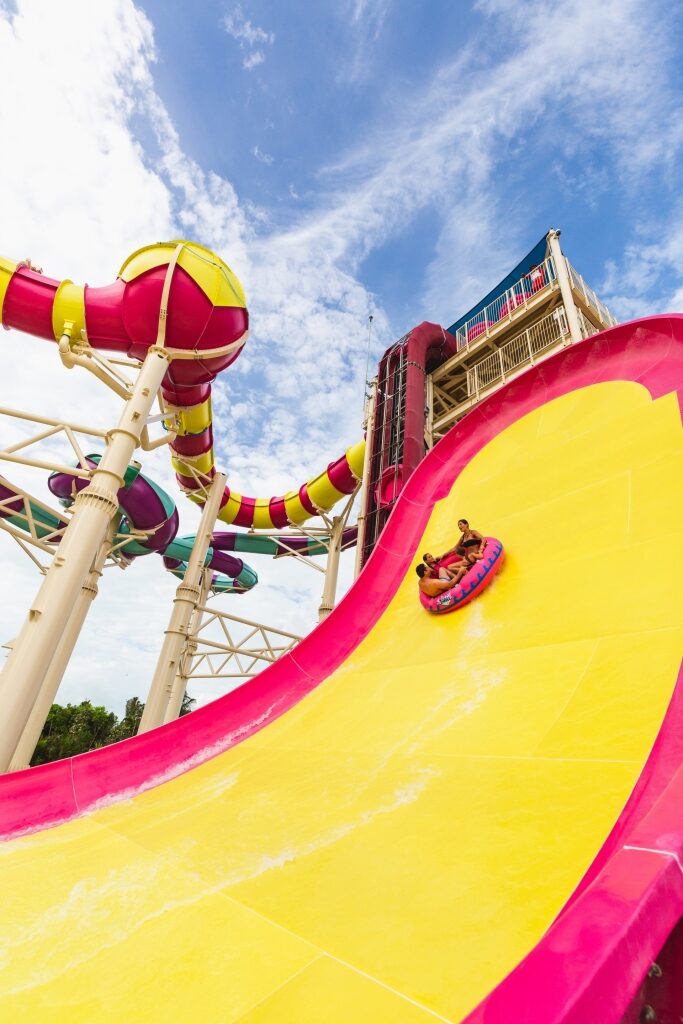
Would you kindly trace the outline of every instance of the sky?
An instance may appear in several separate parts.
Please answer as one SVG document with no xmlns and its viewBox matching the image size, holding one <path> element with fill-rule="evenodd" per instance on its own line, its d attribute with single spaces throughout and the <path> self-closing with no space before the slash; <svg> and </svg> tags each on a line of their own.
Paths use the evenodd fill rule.
<svg viewBox="0 0 683 1024">
<path fill-rule="evenodd" d="M 4 84 L 0 115 L 0 254 L 15 260 L 29 257 L 50 276 L 98 285 L 112 282 L 124 259 L 139 246 L 165 238 L 188 237 L 218 251 L 244 283 L 250 314 L 250 339 L 242 355 L 214 386 L 216 460 L 237 492 L 266 497 L 299 485 L 360 438 L 365 376 L 389 343 L 425 319 L 448 326 L 482 297 L 552 227 L 561 228 L 564 252 L 620 320 L 683 308 L 683 8 L 655 0 L 576 0 L 572 4 L 533 0 L 341 0 L 306 3 L 133 0 L 0 0 L 0 67 Z M 120 713 L 128 696 L 145 697 L 176 583 L 151 555 L 125 571 L 109 568 L 60 692 L 60 702 L 90 699 Z M 118 419 L 119 402 L 82 371 L 62 368 L 53 345 L 13 333 L 2 336 L 0 404 L 108 428 Z M 252 559 L 262 582 L 249 596 L 218 599 L 220 607 L 304 634 L 315 623 L 323 577 L 295 562 Z M 41 579 L 8 536 L 1 535 L 0 643 L 16 635 Z M 182 533 L 196 526 L 197 512 L 179 493 L 164 450 L 143 455 L 143 468 L 178 500 Z M 2 473 L 46 498 L 44 473 L 5 466 Z M 203 704 L 229 687 L 196 681 L 189 691 Z M 0 443 L 17 440 L 22 428 L 0 416 Z M 353 554 L 344 556 L 340 590 L 351 582 Z"/>
</svg>

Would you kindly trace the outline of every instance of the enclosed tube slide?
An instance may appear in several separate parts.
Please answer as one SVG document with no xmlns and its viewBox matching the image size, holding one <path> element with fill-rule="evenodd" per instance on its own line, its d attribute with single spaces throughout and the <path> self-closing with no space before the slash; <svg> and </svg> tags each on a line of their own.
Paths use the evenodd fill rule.
<svg viewBox="0 0 683 1024">
<path fill-rule="evenodd" d="M 402 488 L 425 454 L 425 377 L 457 351 L 457 339 L 439 325 L 424 321 L 387 349 L 378 366 L 377 401 L 370 444 L 370 470 L 362 512 L 367 526 L 363 542 L 362 563 L 367 559 L 387 519 L 389 512 Z"/>
<path fill-rule="evenodd" d="M 177 536 L 178 514 L 174 501 L 162 488 L 134 466 L 129 466 L 124 478 L 124 486 L 119 493 L 119 506 L 123 516 L 118 533 L 133 531 L 152 531 L 150 536 L 144 539 L 133 537 L 121 549 L 122 554 L 131 559 L 154 552 L 161 554 L 166 568 L 176 576 L 183 577 L 196 535 Z M 327 554 L 325 538 L 283 535 L 267 536 L 234 532 L 215 531 L 204 564 L 215 572 L 211 587 L 220 592 L 245 593 L 259 581 L 256 572 L 240 558 L 225 552 L 253 553 L 278 557 L 294 552 L 305 557 Z M 31 531 L 25 509 L 25 500 L 28 504 L 36 536 L 59 542 L 60 533 L 68 524 L 68 519 L 57 515 L 35 498 L 26 497 L 5 478 L 0 477 L 0 516 L 25 532 Z M 48 480 L 49 490 L 68 508 L 77 492 L 86 486 L 86 480 L 61 473 L 53 473 Z M 342 533 L 342 550 L 356 542 L 357 527 L 350 527 Z M 89 467 L 94 468 L 101 458 L 97 453 L 86 456 Z"/>
<path fill-rule="evenodd" d="M 362 478 L 365 444 L 364 439 L 349 448 L 341 457 L 329 464 L 326 470 L 306 482 L 296 490 L 292 490 L 281 496 L 261 498 L 243 496 L 227 487 L 218 517 L 221 521 L 243 527 L 261 529 L 279 529 L 291 525 L 299 525 L 322 511 L 327 512 L 343 497 L 352 493 Z M 194 500 L 201 501 L 201 481 L 214 475 L 215 469 L 213 448 L 211 402 L 208 398 L 190 408 L 173 407 L 179 423 L 173 429 L 178 432 L 171 444 L 173 465 L 180 488 Z M 171 420 L 166 424 L 170 430 Z"/>
<path fill-rule="evenodd" d="M 140 471 L 137 466 L 129 466 L 124 477 L 124 486 L 118 493 L 119 506 L 124 515 L 118 531 L 125 534 L 131 530 L 150 531 L 150 535 L 144 539 L 132 538 L 121 550 L 126 557 L 133 558 L 155 552 L 164 556 L 164 564 L 176 575 L 182 575 L 194 543 L 195 536 L 176 537 L 179 524 L 178 512 L 174 501 L 165 491 Z M 218 591 L 241 593 L 248 591 L 258 582 L 257 574 L 240 558 L 226 554 L 212 545 L 208 549 L 204 564 L 216 572 L 211 584 Z M 77 493 L 87 487 L 89 480 L 56 472 L 48 478 L 48 488 L 64 505 L 69 506 L 75 499 Z M 85 457 L 89 468 L 94 470 L 102 458 L 95 453 Z"/>
<path fill-rule="evenodd" d="M 387 349 L 380 362 L 378 379 L 379 387 L 388 402 L 392 404 L 398 400 L 399 383 L 396 378 L 401 352 L 405 357 L 405 408 L 404 412 L 401 463 L 394 470 L 397 475 L 397 487 L 394 498 L 425 455 L 424 431 L 425 417 L 425 376 L 457 351 L 457 339 L 439 325 L 425 321 L 410 331 L 407 336 Z M 381 422 L 375 422 L 376 439 L 374 443 L 373 456 L 384 450 L 383 465 L 389 466 L 388 450 L 393 413 L 391 407 Z"/>
<path fill-rule="evenodd" d="M 217 549 L 270 555 L 274 557 L 279 557 L 294 553 L 305 556 L 313 556 L 326 554 L 328 550 L 325 537 L 317 537 L 281 535 L 268 536 L 251 533 L 225 532 L 213 533 L 212 545 Z M 343 550 L 354 545 L 357 538 L 357 527 L 353 526 L 344 530 L 342 534 L 341 549 Z"/>
<path fill-rule="evenodd" d="M 164 562 L 177 576 L 189 557 L 195 540 L 194 535 L 177 538 L 178 513 L 174 502 L 164 490 L 139 471 L 138 467 L 130 466 L 125 475 L 124 486 L 119 492 L 119 505 L 123 517 L 118 532 L 124 534 L 130 531 L 153 531 L 149 537 L 143 539 L 132 537 L 120 550 L 129 560 L 154 552 L 164 556 Z M 24 504 L 28 500 L 37 536 L 58 542 L 61 537 L 52 535 L 68 526 L 68 519 L 57 516 L 34 498 L 25 497 L 8 481 L 0 476 L 0 500 L 5 502 L 0 510 L 0 516 L 23 531 L 30 532 Z M 216 542 L 222 536 L 216 533 L 205 559 L 205 565 L 215 571 L 211 586 L 219 592 L 244 593 L 259 581 L 256 572 L 240 558 L 227 554 Z M 66 506 L 71 505 L 76 493 L 87 485 L 86 480 L 55 472 L 49 477 L 48 485 L 52 493 Z M 86 460 L 92 469 L 99 461 L 100 455 L 89 455 Z"/>
<path fill-rule="evenodd" d="M 97 288 L 49 278 L 25 263 L 13 263 L 0 256 L 0 324 L 56 342 L 66 333 L 71 339 L 85 338 L 93 348 L 142 360 L 157 341 L 163 288 L 169 266 L 174 262 L 167 304 L 164 346 L 184 354 L 171 362 L 161 390 L 178 423 L 173 423 L 172 461 L 181 488 L 201 504 L 203 482 L 215 475 L 211 409 L 211 385 L 217 375 L 236 359 L 247 337 L 248 315 L 243 290 L 236 276 L 218 256 L 197 243 L 177 240 L 143 247 L 125 261 L 114 284 Z M 300 524 L 323 511 L 329 511 L 340 498 L 353 492 L 362 475 L 365 441 L 360 442 L 299 488 L 273 498 L 244 497 L 226 487 L 219 514 L 220 520 L 241 526 L 271 529 Z"/>
<path fill-rule="evenodd" d="M 213 557 L 220 557 L 223 551 L 239 551 L 281 557 L 293 553 L 306 557 L 328 554 L 325 538 L 313 538 L 305 536 L 266 536 L 250 533 L 237 533 L 219 531 L 213 533 L 209 551 Z M 179 578 L 183 577 L 194 541 L 194 535 L 183 537 L 176 537 L 174 541 L 166 550 L 164 557 L 164 565 L 168 570 Z M 341 546 L 342 550 L 354 545 L 357 537 L 357 527 L 351 527 L 343 532 Z M 234 587 L 223 588 L 214 585 L 215 589 L 235 589 Z"/>
</svg>

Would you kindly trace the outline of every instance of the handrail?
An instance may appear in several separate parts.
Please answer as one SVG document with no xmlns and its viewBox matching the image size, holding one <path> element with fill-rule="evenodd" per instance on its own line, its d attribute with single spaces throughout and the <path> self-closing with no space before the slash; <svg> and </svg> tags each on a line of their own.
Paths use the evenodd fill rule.
<svg viewBox="0 0 683 1024">
<path fill-rule="evenodd" d="M 615 326 L 617 321 L 610 311 L 598 297 L 594 290 L 587 284 L 581 274 L 578 273 L 568 260 L 566 260 L 567 267 L 571 282 L 574 289 L 577 293 L 583 294 L 586 304 L 593 308 L 599 315 L 603 323 L 609 326 Z"/>
<path fill-rule="evenodd" d="M 495 326 L 505 319 L 509 319 L 518 307 L 527 306 L 530 298 L 554 285 L 556 281 L 556 274 L 553 259 L 549 257 L 517 281 L 512 287 L 507 289 L 491 303 L 460 327 L 456 333 L 458 349 L 466 347 L 479 336 L 488 333 L 491 327 Z"/>
<path fill-rule="evenodd" d="M 553 345 L 568 338 L 569 333 L 564 306 L 557 309 L 508 341 L 495 352 L 483 359 L 467 371 L 467 391 L 468 397 L 475 395 L 498 381 L 504 382 L 508 374 L 525 364 L 533 365 L 536 355 Z"/>
</svg>

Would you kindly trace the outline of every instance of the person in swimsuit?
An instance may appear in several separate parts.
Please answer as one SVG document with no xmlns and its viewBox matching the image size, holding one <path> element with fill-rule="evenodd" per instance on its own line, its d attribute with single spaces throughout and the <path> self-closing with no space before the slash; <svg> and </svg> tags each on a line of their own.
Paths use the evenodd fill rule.
<svg viewBox="0 0 683 1024">
<path fill-rule="evenodd" d="M 421 562 L 416 568 L 416 572 L 419 578 L 418 586 L 420 591 L 430 597 L 437 597 L 441 594 L 455 585 L 467 569 L 460 569 L 457 576 L 449 573 L 450 579 L 441 579 L 436 576 L 436 570 Z"/>
<path fill-rule="evenodd" d="M 429 553 L 423 554 L 423 561 L 429 568 L 433 570 L 437 578 L 443 580 L 454 579 L 454 583 L 458 583 L 469 568 L 469 565 L 462 564 L 445 567 L 437 564 L 441 559 L 454 552 L 450 551 L 437 558 Z"/>
<path fill-rule="evenodd" d="M 480 560 L 484 557 L 483 552 L 485 541 L 484 537 L 477 531 L 471 528 L 467 520 L 461 518 L 458 522 L 458 527 L 461 531 L 461 536 L 454 550 L 472 565 L 476 561 Z"/>
</svg>

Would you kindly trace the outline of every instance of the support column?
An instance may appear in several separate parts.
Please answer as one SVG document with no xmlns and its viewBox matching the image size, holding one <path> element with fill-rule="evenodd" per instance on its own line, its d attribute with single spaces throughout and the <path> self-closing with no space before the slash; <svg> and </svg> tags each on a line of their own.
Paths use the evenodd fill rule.
<svg viewBox="0 0 683 1024">
<path fill-rule="evenodd" d="M 108 446 L 88 487 L 79 493 L 74 503 L 74 512 L 50 567 L 31 607 L 26 621 L 16 641 L 0 678 L 0 702 L 2 725 L 0 729 L 0 773 L 8 768 L 41 688 L 56 648 L 67 626 L 73 607 L 112 519 L 118 510 L 117 492 L 123 485 L 123 476 L 137 446 L 148 416 L 168 366 L 169 354 L 160 347 L 149 350 L 117 427 L 110 432 Z"/>
<path fill-rule="evenodd" d="M 359 496 L 359 513 L 357 519 L 357 534 L 354 579 L 358 576 L 362 567 L 363 552 L 366 532 L 366 522 L 371 469 L 376 408 L 377 404 L 378 381 L 376 377 L 371 384 L 371 388 L 365 432 L 366 440 L 361 488 Z"/>
<path fill-rule="evenodd" d="M 58 645 L 45 677 L 38 697 L 34 705 L 9 767 L 10 772 L 29 767 L 39 739 L 62 680 L 65 671 L 92 603 L 98 592 L 98 580 L 101 576 L 103 568 L 112 546 L 116 527 L 112 522 L 74 606 L 66 628 Z"/>
<path fill-rule="evenodd" d="M 433 429 L 434 413 L 434 388 L 432 374 L 426 374 L 426 401 L 425 434 L 425 444 L 428 452 L 432 449 L 434 445 Z"/>
<path fill-rule="evenodd" d="M 217 473 L 213 478 L 204 507 L 193 547 L 183 579 L 177 589 L 172 611 L 138 730 L 139 735 L 163 724 L 178 669 L 180 657 L 189 634 L 192 615 L 200 597 L 200 584 L 205 559 L 227 480 L 224 474 Z"/>
<path fill-rule="evenodd" d="M 198 602 L 193 613 L 185 646 L 179 658 L 178 667 L 171 694 L 164 718 L 164 724 L 175 720 L 179 717 L 183 699 L 185 695 L 192 668 L 193 659 L 197 649 L 197 635 L 200 628 L 203 615 L 203 608 L 208 597 L 213 573 L 210 569 L 204 569 L 201 582 Z"/>
<path fill-rule="evenodd" d="M 334 517 L 330 533 L 329 546 L 322 599 L 319 608 L 319 622 L 327 617 L 334 606 L 335 600 L 339 564 L 344 524 L 343 517 Z"/>
<path fill-rule="evenodd" d="M 577 311 L 574 301 L 569 274 L 565 258 L 561 251 L 559 239 L 560 231 L 555 229 L 548 233 L 548 240 L 563 303 L 566 313 L 571 342 L 574 343 L 583 339 Z"/>
</svg>

